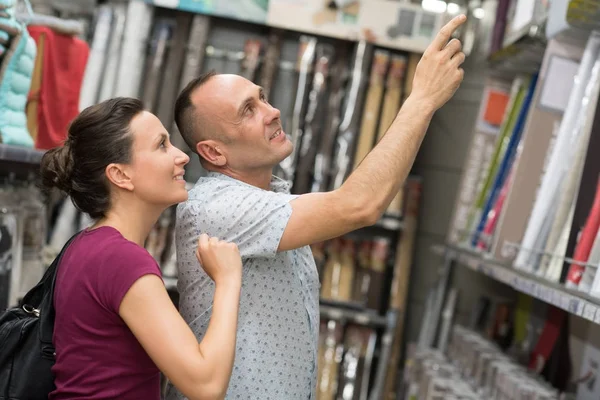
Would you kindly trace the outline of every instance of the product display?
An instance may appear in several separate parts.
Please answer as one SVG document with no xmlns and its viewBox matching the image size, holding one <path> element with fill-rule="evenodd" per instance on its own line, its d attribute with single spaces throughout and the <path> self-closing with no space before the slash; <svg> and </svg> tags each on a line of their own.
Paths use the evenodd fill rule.
<svg viewBox="0 0 600 400">
<path fill-rule="evenodd" d="M 0 138 L 2 143 L 29 147 L 33 147 L 34 143 L 27 126 L 27 118 L 25 110 L 27 101 L 27 97 L 31 84 L 36 56 L 36 46 L 24 24 L 15 18 L 15 11 L 16 0 L 0 0 L 0 36 L 5 37 L 5 46 L 1 45 L 4 50 L 0 55 L 0 119 L 3 123 L 0 127 Z"/>
</svg>

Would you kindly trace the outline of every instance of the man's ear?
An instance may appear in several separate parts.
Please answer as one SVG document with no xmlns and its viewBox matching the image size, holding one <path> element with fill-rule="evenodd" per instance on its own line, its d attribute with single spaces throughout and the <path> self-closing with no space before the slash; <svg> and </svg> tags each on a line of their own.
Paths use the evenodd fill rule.
<svg viewBox="0 0 600 400">
<path fill-rule="evenodd" d="M 221 145 L 217 142 L 213 140 L 207 140 L 199 142 L 196 146 L 196 150 L 199 155 L 207 162 L 215 166 L 220 167 L 226 165 L 227 161 L 226 157 L 221 148 Z"/>
<path fill-rule="evenodd" d="M 126 190 L 133 191 L 134 187 L 132 180 L 130 175 L 126 169 L 122 164 L 118 164 L 112 163 L 107 166 L 105 172 L 108 180 L 113 184 L 118 187 Z"/>
</svg>

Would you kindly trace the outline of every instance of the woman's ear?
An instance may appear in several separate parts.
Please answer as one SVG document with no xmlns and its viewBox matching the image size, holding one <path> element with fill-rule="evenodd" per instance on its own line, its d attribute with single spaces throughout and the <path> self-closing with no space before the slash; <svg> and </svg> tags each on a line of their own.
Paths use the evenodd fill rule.
<svg viewBox="0 0 600 400">
<path fill-rule="evenodd" d="M 217 167 L 222 167 L 227 164 L 227 159 L 219 144 L 213 140 L 206 140 L 198 143 L 196 147 L 197 153 L 207 162 Z"/>
<path fill-rule="evenodd" d="M 130 177 L 125 168 L 122 164 L 116 164 L 112 163 L 107 166 L 105 171 L 107 179 L 113 184 L 118 187 L 129 191 L 133 191 L 134 187 L 133 183 Z"/>
</svg>

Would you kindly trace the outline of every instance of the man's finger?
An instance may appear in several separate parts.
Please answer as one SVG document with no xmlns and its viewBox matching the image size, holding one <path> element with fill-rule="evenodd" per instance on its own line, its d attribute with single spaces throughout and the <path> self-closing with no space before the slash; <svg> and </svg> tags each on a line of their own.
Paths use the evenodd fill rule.
<svg viewBox="0 0 600 400">
<path fill-rule="evenodd" d="M 452 57 L 452 63 L 458 67 L 463 64 L 466 58 L 466 57 L 465 53 L 461 52 L 459 52 Z"/>
<path fill-rule="evenodd" d="M 439 32 L 432 44 L 433 50 L 442 50 L 448 43 L 452 35 L 456 30 L 459 27 L 466 21 L 466 16 L 463 14 L 455 17 L 444 26 Z"/>
<path fill-rule="evenodd" d="M 445 50 L 448 54 L 448 58 L 453 58 L 456 54 L 460 52 L 462 48 L 462 46 L 461 42 L 457 39 L 453 39 L 446 45 Z"/>
</svg>

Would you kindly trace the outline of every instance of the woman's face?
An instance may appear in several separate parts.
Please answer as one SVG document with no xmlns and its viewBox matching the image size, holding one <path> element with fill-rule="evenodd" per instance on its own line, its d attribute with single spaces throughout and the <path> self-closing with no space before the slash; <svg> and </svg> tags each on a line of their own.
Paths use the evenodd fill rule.
<svg viewBox="0 0 600 400">
<path fill-rule="evenodd" d="M 170 143 L 168 134 L 161 122 L 156 116 L 149 112 L 144 111 L 136 116 L 131 122 L 130 127 L 133 135 L 132 158 L 129 167 L 135 195 L 144 201 L 154 205 L 166 207 L 185 201 L 188 197 L 184 177 L 184 167 L 189 161 L 189 157 L 183 152 Z"/>
</svg>

